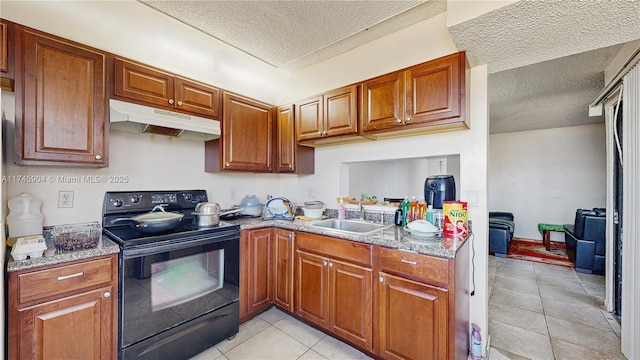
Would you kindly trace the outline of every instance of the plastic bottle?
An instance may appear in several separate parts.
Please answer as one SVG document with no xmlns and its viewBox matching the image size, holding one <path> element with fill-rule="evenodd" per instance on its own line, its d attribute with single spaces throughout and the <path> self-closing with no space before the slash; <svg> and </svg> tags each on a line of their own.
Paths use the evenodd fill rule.
<svg viewBox="0 0 640 360">
<path fill-rule="evenodd" d="M 418 202 L 415 196 L 412 196 L 410 203 L 410 215 L 407 222 L 409 222 L 413 221 L 417 219 L 417 215 L 419 211 L 418 206 Z"/>
<path fill-rule="evenodd" d="M 398 207 L 396 210 L 395 215 L 394 222 L 396 226 L 401 226 L 403 222 L 402 212 L 402 203 L 399 203 Z"/>
<path fill-rule="evenodd" d="M 417 217 L 416 215 L 416 219 L 425 220 L 426 220 L 427 210 L 427 205 L 425 201 L 424 200 L 420 200 L 418 203 L 418 207 L 419 211 Z"/>
<path fill-rule="evenodd" d="M 346 212 L 344 203 L 342 198 L 341 197 L 338 209 L 338 219 L 342 219 L 341 220 L 345 219 L 346 215 Z"/>
<path fill-rule="evenodd" d="M 402 226 L 404 227 L 409 222 L 408 218 L 410 209 L 410 203 L 408 199 L 408 196 L 405 196 L 403 201 L 401 205 L 402 205 Z"/>
<path fill-rule="evenodd" d="M 43 216 L 40 210 L 42 202 L 38 198 L 26 193 L 24 193 L 8 201 L 9 213 L 7 217 L 8 233 L 9 237 L 7 244 L 11 247 L 18 237 L 33 235 L 41 235 L 43 231 Z"/>
<path fill-rule="evenodd" d="M 434 222 L 434 212 L 433 205 L 428 205 L 427 209 L 426 220 L 431 223 L 433 224 Z"/>
<path fill-rule="evenodd" d="M 482 358 L 481 338 L 479 326 L 474 323 L 472 324 L 471 341 L 471 360 L 481 360 Z"/>
</svg>

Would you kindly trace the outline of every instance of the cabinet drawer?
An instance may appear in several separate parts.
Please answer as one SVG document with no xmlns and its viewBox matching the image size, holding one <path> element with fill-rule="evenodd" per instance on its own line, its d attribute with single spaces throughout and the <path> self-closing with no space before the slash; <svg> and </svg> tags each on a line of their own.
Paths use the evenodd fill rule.
<svg viewBox="0 0 640 360">
<path fill-rule="evenodd" d="M 62 294 L 80 289 L 90 288 L 94 286 L 111 282 L 114 272 L 112 258 L 104 258 L 95 260 L 38 271 L 21 274 L 18 275 L 18 281 L 19 303 L 21 304 L 38 299 Z"/>
<path fill-rule="evenodd" d="M 372 266 L 371 253 L 371 245 L 340 239 L 300 232 L 296 236 L 296 247 L 318 254 L 328 256 L 333 258 L 346 260 L 351 262 L 368 266 Z"/>
<path fill-rule="evenodd" d="M 413 253 L 392 249 L 382 247 L 378 247 L 378 255 L 379 265 L 381 270 L 403 275 L 416 280 L 441 286 L 446 287 L 449 281 L 448 260 L 441 258 Z"/>
</svg>

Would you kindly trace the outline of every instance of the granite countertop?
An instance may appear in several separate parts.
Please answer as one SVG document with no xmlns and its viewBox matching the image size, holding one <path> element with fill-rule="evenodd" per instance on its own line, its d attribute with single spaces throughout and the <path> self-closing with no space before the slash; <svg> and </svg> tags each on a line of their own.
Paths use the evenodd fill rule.
<svg viewBox="0 0 640 360">
<path fill-rule="evenodd" d="M 413 236 L 398 226 L 392 224 L 385 226 L 384 230 L 369 234 L 345 233 L 333 231 L 329 229 L 312 226 L 312 224 L 322 220 L 264 220 L 260 218 L 241 218 L 236 220 L 226 221 L 240 225 L 240 230 L 273 227 L 322 235 L 391 248 L 414 252 L 422 254 L 452 259 L 456 257 L 457 250 L 472 236 L 423 238 Z M 56 251 L 49 229 L 45 229 L 43 234 L 47 243 L 47 249 L 42 257 L 18 261 L 8 255 L 7 272 L 13 272 L 40 267 L 111 254 L 119 252 L 119 246 L 102 234 L 97 247 L 90 249 L 62 252 Z"/>
<path fill-rule="evenodd" d="M 371 234 L 342 233 L 323 228 L 312 226 L 312 224 L 322 220 L 263 220 L 260 218 L 244 218 L 231 221 L 229 221 L 240 225 L 241 230 L 269 227 L 273 227 L 322 235 L 391 248 L 414 252 L 422 254 L 452 259 L 456 257 L 457 250 L 473 235 L 451 237 L 450 235 L 446 237 L 424 238 L 416 237 L 403 230 L 400 226 L 389 225 L 382 231 Z"/>
<path fill-rule="evenodd" d="M 98 244 L 95 248 L 78 250 L 72 251 L 58 252 L 55 247 L 50 233 L 50 229 L 44 229 L 43 235 L 47 244 L 47 249 L 42 257 L 33 259 L 19 260 L 15 260 L 8 253 L 7 270 L 9 272 L 13 272 L 40 267 L 57 264 L 111 254 L 119 252 L 119 246 L 105 236 L 101 235 Z M 12 251 L 7 247 L 7 252 Z"/>
</svg>

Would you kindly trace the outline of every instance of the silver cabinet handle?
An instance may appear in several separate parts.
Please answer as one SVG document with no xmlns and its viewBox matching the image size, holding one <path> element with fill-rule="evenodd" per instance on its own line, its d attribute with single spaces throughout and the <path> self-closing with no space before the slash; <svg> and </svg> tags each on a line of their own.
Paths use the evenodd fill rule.
<svg viewBox="0 0 640 360">
<path fill-rule="evenodd" d="M 178 106 L 182 106 L 183 105 L 182 101 L 178 101 L 177 104 Z"/>
<path fill-rule="evenodd" d="M 102 156 L 98 154 L 99 155 L 95 155 L 95 159 L 97 160 L 101 160 L 102 158 Z"/>
<path fill-rule="evenodd" d="M 330 262 L 329 265 L 329 267 L 333 267 L 334 264 Z"/>
<path fill-rule="evenodd" d="M 324 266 L 327 266 L 328 264 L 328 263 L 326 260 L 323 262 Z"/>
<path fill-rule="evenodd" d="M 106 298 L 109 298 L 111 295 L 111 293 L 109 292 L 105 292 L 103 296 Z"/>
<path fill-rule="evenodd" d="M 84 274 L 84 272 L 79 272 L 69 275 L 61 276 L 57 277 L 58 282 L 59 281 L 68 279 L 83 276 Z"/>
<path fill-rule="evenodd" d="M 174 100 L 173 99 L 169 99 L 168 102 L 168 103 L 173 105 L 174 104 Z"/>
<path fill-rule="evenodd" d="M 407 117 L 405 121 L 407 123 L 411 122 L 411 117 Z"/>
<path fill-rule="evenodd" d="M 321 132 L 320 130 L 318 133 L 319 136 L 322 136 L 323 134 L 322 130 Z"/>
<path fill-rule="evenodd" d="M 327 131 L 323 131 L 323 135 L 325 136 L 329 133 Z"/>
<path fill-rule="evenodd" d="M 402 123 L 402 120 L 400 118 L 396 118 L 396 122 L 398 123 Z"/>
<path fill-rule="evenodd" d="M 401 258 L 400 262 L 412 265 L 417 265 L 417 262 L 416 261 L 412 261 Z"/>
<path fill-rule="evenodd" d="M 230 166 L 229 162 L 226 162 L 225 165 L 225 167 L 229 167 Z"/>
<path fill-rule="evenodd" d="M 384 282 L 384 279 L 381 275 L 379 278 L 379 282 L 382 282 L 380 283 Z"/>
</svg>

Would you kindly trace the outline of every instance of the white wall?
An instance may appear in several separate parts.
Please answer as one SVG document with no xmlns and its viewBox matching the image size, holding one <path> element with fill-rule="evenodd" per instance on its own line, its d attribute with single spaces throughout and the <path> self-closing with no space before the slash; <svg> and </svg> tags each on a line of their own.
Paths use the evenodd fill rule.
<svg viewBox="0 0 640 360">
<path fill-rule="evenodd" d="M 541 236 L 537 229 L 537 223 L 567 224 L 573 223 L 576 208 L 604 207 L 606 196 L 606 137 L 604 124 L 580 126 L 490 135 L 488 180 L 489 188 L 489 211 L 506 211 L 513 212 L 515 217 L 515 236 L 519 237 L 540 240 Z M 563 241 L 562 233 L 552 233 L 552 240 Z"/>
<path fill-rule="evenodd" d="M 452 174 L 457 182 L 460 174 L 459 163 L 459 156 L 455 156 L 407 159 L 399 159 L 380 161 L 348 163 L 349 189 L 348 193 L 341 189 L 343 195 L 359 198 L 361 194 L 376 195 L 381 202 L 384 197 L 399 198 L 415 196 L 417 200 L 424 199 L 424 184 L 427 176 Z"/>
<path fill-rule="evenodd" d="M 307 200 L 308 189 L 313 188 L 318 199 L 330 204 L 340 195 L 342 163 L 459 154 L 460 168 L 458 191 L 461 200 L 466 200 L 467 191 L 477 191 L 480 205 L 469 209 L 468 216 L 474 222 L 475 272 L 475 296 L 470 299 L 470 320 L 487 329 L 487 156 L 488 128 L 487 103 L 487 65 L 474 68 L 469 71 L 467 91 L 470 95 L 470 106 L 467 111 L 472 129 L 451 132 L 316 148 L 315 175 L 303 176 L 264 174 L 204 174 L 203 169 L 203 144 L 159 136 L 130 134 L 113 131 L 110 135 L 110 167 L 103 169 L 83 169 L 64 167 L 17 167 L 8 156 L 5 171 L 10 174 L 65 175 L 126 175 L 131 180 L 125 184 L 63 184 L 51 182 L 42 184 L 8 184 L 8 196 L 13 197 L 22 192 L 29 192 L 42 199 L 45 225 L 86 221 L 99 219 L 104 192 L 110 190 L 135 190 L 200 187 L 207 190 L 212 201 L 217 201 L 224 207 L 238 202 L 244 194 L 256 194 L 264 201 L 267 194 L 286 196 L 297 202 Z M 3 18 L 8 7 L 12 10 L 8 19 L 94 45 L 160 67 L 273 103 L 272 97 L 278 97 L 280 104 L 413 65 L 458 51 L 446 29 L 446 14 L 440 15 L 293 74 L 291 78 L 235 54 L 225 59 L 227 66 L 209 69 L 206 58 L 218 56 L 217 45 L 210 48 L 188 41 L 177 49 L 168 49 L 157 43 L 178 38 L 183 40 L 198 36 L 196 31 L 153 16 L 149 21 L 141 20 L 145 25 L 157 30 L 161 36 L 137 27 L 132 18 L 126 17 L 130 21 L 115 23 L 120 18 L 111 13 L 122 6 L 132 6 L 137 17 L 146 19 L 140 4 L 127 2 L 123 5 L 101 2 L 91 6 L 84 2 L 45 2 L 33 7 L 30 2 L 2 3 Z M 76 206 L 72 209 L 57 209 L 57 193 L 61 190 L 74 190 Z M 93 6 L 105 6 L 105 15 L 83 14 Z M 114 26 L 124 28 L 127 35 L 117 39 L 111 37 Z M 269 83 L 264 89 L 252 85 L 248 78 L 258 76 L 258 84 Z M 237 188 L 238 200 L 229 200 L 230 188 Z M 13 97 L 3 95 L 3 102 L 12 109 Z M 176 51 L 188 54 L 175 61 L 167 57 L 177 56 Z M 6 126 L 11 130 L 13 114 L 7 116 Z M 244 68 L 238 71 L 231 67 L 236 59 L 239 66 Z M 135 45 L 119 48 L 121 42 L 129 42 Z M 13 147 L 12 141 L 3 144 L 5 150 Z M 279 76 L 285 77 L 284 84 L 278 84 Z M 105 25 L 102 18 L 113 20 Z M 234 52 L 223 48 L 225 54 Z M 85 15 L 90 21 L 81 21 Z"/>
</svg>

